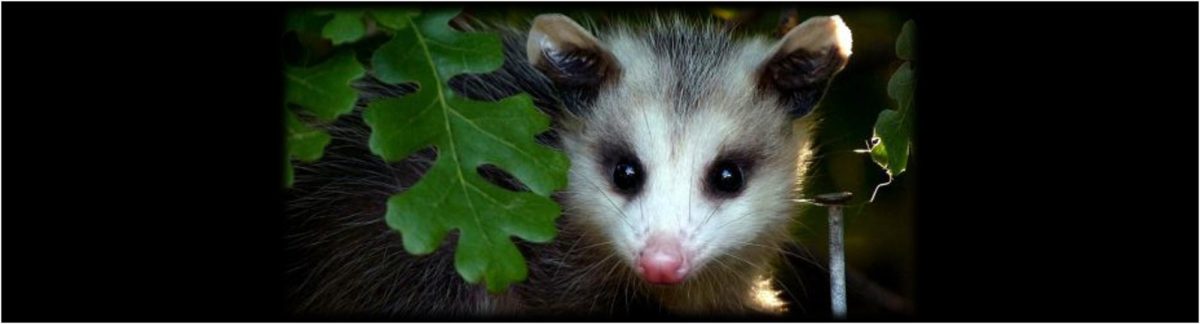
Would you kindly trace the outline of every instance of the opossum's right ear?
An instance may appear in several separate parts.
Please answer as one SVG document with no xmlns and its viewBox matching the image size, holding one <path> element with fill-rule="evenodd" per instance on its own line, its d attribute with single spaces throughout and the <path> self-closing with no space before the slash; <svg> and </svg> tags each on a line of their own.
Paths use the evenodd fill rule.
<svg viewBox="0 0 1200 324">
<path fill-rule="evenodd" d="M 590 33 L 570 18 L 560 14 L 544 14 L 536 17 L 528 36 L 526 47 L 529 63 L 546 75 L 560 87 L 568 89 L 594 89 L 602 85 L 615 81 L 620 73 L 620 67 L 614 56 Z"/>
<path fill-rule="evenodd" d="M 780 40 L 758 69 L 758 88 L 766 93 L 777 96 L 793 118 L 804 116 L 814 108 L 823 96 L 832 78 L 846 66 L 851 52 L 851 32 L 839 16 L 811 18 L 793 28 Z"/>
</svg>

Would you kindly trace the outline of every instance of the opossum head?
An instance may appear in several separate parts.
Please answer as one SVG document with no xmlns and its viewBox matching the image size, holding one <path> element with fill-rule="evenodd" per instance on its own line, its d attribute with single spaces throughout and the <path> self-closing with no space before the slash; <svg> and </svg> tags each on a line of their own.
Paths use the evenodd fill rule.
<svg viewBox="0 0 1200 324">
<path fill-rule="evenodd" d="M 736 39 L 715 26 L 691 24 L 677 18 L 651 23 L 649 28 L 621 27 L 598 37 L 563 15 L 541 15 L 534 20 L 526 48 L 530 63 L 555 83 L 567 109 L 559 124 L 564 147 L 572 162 L 565 206 L 570 217 L 602 236 L 635 274 L 652 284 L 680 284 L 717 265 L 722 258 L 732 257 L 748 246 L 778 244 L 790 221 L 800 156 L 807 150 L 807 135 L 793 130 L 793 122 L 807 115 L 817 104 L 833 76 L 846 65 L 850 52 L 850 32 L 838 16 L 813 18 L 795 27 L 780 40 Z"/>
</svg>

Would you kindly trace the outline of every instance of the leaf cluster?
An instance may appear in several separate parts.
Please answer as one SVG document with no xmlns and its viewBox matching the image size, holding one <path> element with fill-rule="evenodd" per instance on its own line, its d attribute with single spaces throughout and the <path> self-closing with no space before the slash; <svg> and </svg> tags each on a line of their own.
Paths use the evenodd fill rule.
<svg viewBox="0 0 1200 324">
<path fill-rule="evenodd" d="M 556 235 L 555 220 L 562 210 L 548 196 L 565 185 L 569 161 L 562 153 L 536 143 L 535 135 L 549 130 L 550 120 L 533 106 L 530 96 L 521 94 L 495 101 L 475 101 L 456 94 L 448 85 L 448 80 L 456 75 L 486 73 L 499 69 L 504 59 L 499 36 L 489 33 L 455 31 L 449 24 L 460 12 L 456 9 L 418 10 L 409 8 L 312 10 L 290 13 L 286 26 L 311 48 L 332 47 L 330 57 L 312 66 L 286 66 L 286 101 L 297 109 L 287 110 L 289 180 L 292 160 L 316 161 L 330 140 L 328 134 L 318 126 L 353 111 L 359 93 L 349 85 L 368 71 L 350 48 L 377 32 L 389 39 L 369 51 L 369 69 L 378 79 L 388 83 L 414 83 L 418 90 L 400 97 L 377 100 L 367 106 L 362 118 L 371 127 L 370 150 L 390 162 L 400 162 L 417 151 L 434 146 L 438 159 L 414 186 L 389 198 L 385 217 L 387 224 L 402 236 L 405 249 L 412 254 L 428 254 L 438 248 L 450 231 L 458 231 L 454 266 L 467 282 L 484 282 L 490 292 L 498 292 L 527 277 L 527 266 L 512 237 L 531 242 L 548 242 Z M 477 170 L 489 164 L 501 168 L 528 187 L 530 191 L 514 192 L 485 180 Z M 311 115 L 316 125 L 302 122 L 295 111 Z"/>
</svg>

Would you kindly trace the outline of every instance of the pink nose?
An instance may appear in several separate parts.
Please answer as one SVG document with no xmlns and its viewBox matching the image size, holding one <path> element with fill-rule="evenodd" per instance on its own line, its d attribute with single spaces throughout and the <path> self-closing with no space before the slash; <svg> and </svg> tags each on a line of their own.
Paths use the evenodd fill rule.
<svg viewBox="0 0 1200 324">
<path fill-rule="evenodd" d="M 659 236 L 655 236 L 650 239 L 640 254 L 637 269 L 640 275 L 648 282 L 654 284 L 677 284 L 683 281 L 689 270 L 688 261 L 678 239 Z"/>
</svg>

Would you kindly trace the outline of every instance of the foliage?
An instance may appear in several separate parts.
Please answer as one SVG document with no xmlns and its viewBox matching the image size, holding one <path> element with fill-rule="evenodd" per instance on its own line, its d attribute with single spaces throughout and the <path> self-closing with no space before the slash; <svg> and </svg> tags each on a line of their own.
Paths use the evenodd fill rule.
<svg viewBox="0 0 1200 324">
<path fill-rule="evenodd" d="M 414 186 L 389 198 L 385 221 L 402 235 L 406 250 L 417 255 L 431 252 L 441 245 L 450 231 L 458 230 L 454 264 L 464 279 L 475 284 L 483 280 L 490 291 L 497 292 L 527 276 L 526 262 L 512 241 L 512 235 L 529 242 L 547 242 L 555 236 L 554 221 L 561 209 L 547 196 L 564 185 L 569 163 L 564 155 L 535 143 L 533 136 L 548 129 L 549 120 L 533 108 L 530 98 L 523 94 L 493 102 L 475 101 L 460 97 L 447 86 L 447 80 L 459 74 L 488 72 L 500 67 L 503 58 L 498 37 L 485 33 L 464 33 L 451 29 L 448 23 L 458 14 L 457 10 L 426 11 L 394 8 L 303 10 L 289 13 L 286 30 L 297 34 L 303 57 L 285 68 L 288 106 L 285 112 L 288 151 L 286 169 L 290 180 L 291 161 L 307 162 L 320 159 L 330 136 L 322 127 L 353 110 L 358 93 L 348 85 L 368 70 L 385 83 L 417 83 L 419 90 L 401 97 L 374 101 L 362 114 L 371 129 L 370 150 L 390 162 L 396 162 L 423 148 L 436 147 L 439 159 Z M 912 114 L 915 85 L 913 38 L 914 28 L 911 21 L 905 23 L 895 48 L 897 56 L 905 61 L 888 82 L 887 93 L 897 106 L 878 113 L 869 151 L 871 158 L 887 172 L 889 180 L 905 171 L 911 147 Z M 752 10 L 705 8 L 710 14 L 731 24 L 768 30 L 776 27 L 771 14 L 754 15 Z M 501 168 L 522 182 L 530 191 L 512 192 L 481 178 L 476 168 L 489 164 Z M 521 21 L 528 18 L 509 11 L 499 17 Z M 791 13 L 789 27 L 810 14 Z"/>
<path fill-rule="evenodd" d="M 364 10 L 337 10 L 320 12 L 326 14 L 330 14 L 334 17 L 321 29 L 321 35 L 325 38 L 330 39 L 334 45 L 342 44 L 355 41 L 363 37 L 367 31 L 363 20 Z"/>
<path fill-rule="evenodd" d="M 362 65 L 356 61 L 352 52 L 344 51 L 320 64 L 310 68 L 290 67 L 285 68 L 286 84 L 285 91 L 288 102 L 299 105 L 311 111 L 319 120 L 327 122 L 352 110 L 359 94 L 350 85 L 351 81 L 362 76 L 364 72 Z"/>
<path fill-rule="evenodd" d="M 887 90 L 888 96 L 896 101 L 897 110 L 887 109 L 880 112 L 875 124 L 870 153 L 872 159 L 886 171 L 890 179 L 885 185 L 906 170 L 911 143 L 910 135 L 912 131 L 913 101 L 916 79 L 912 66 L 914 61 L 913 39 L 915 31 L 915 24 L 910 20 L 904 24 L 896 43 L 896 53 L 899 58 L 909 60 L 902 64 L 892 76 L 888 83 Z"/>
<path fill-rule="evenodd" d="M 521 94 L 494 102 L 469 100 L 454 93 L 446 83 L 458 74 L 491 72 L 503 64 L 500 40 L 493 34 L 457 32 L 448 26 L 459 10 L 435 10 L 427 12 L 397 8 L 381 10 L 342 10 L 292 14 L 289 19 L 289 29 L 303 34 L 317 31 L 336 46 L 352 46 L 354 42 L 370 37 L 367 26 L 376 26 L 391 39 L 377 48 L 369 57 L 374 76 L 387 83 L 417 83 L 419 90 L 401 97 L 373 101 L 362 114 L 371 129 L 370 150 L 390 162 L 401 161 L 418 150 L 432 146 L 438 150 L 437 161 L 414 186 L 389 198 L 386 216 L 387 225 L 400 232 L 407 252 L 424 255 L 437 249 L 451 229 L 458 232 L 454 266 L 467 282 L 477 283 L 483 280 L 489 291 L 498 292 L 527 277 L 527 267 L 511 236 L 532 242 L 547 242 L 556 235 L 555 220 L 562 210 L 548 195 L 564 186 L 569 162 L 563 154 L 534 142 L 534 136 L 549 129 L 550 120 L 533 106 L 531 97 Z M 288 101 L 309 109 L 323 123 L 351 111 L 358 94 L 348 84 L 362 75 L 362 68 L 349 50 L 343 50 L 322 64 L 311 67 L 286 67 Z M 289 148 L 290 155 L 304 162 L 317 159 L 329 135 L 305 125 L 288 112 Z M 486 181 L 476 170 L 483 165 L 495 165 L 521 181 L 531 191 L 513 192 Z"/>
<path fill-rule="evenodd" d="M 286 111 L 285 114 L 287 134 L 286 144 L 288 148 L 289 156 L 300 161 L 311 162 L 319 159 L 322 155 L 325 146 L 330 142 L 331 138 L 329 134 L 323 130 L 305 125 L 290 111 Z M 289 160 L 285 165 L 285 182 L 287 186 L 291 186 L 292 180 L 292 167 Z"/>
<path fill-rule="evenodd" d="M 304 108 L 321 121 L 331 121 L 338 116 L 346 113 L 353 109 L 357 93 L 350 85 L 351 81 L 360 77 L 364 72 L 363 68 L 354 58 L 352 52 L 343 52 L 314 67 L 285 67 L 286 82 L 285 89 L 287 103 L 294 104 Z M 310 127 L 301 122 L 293 111 L 286 111 L 287 146 L 290 157 L 301 161 L 310 162 L 320 158 L 324 148 L 330 141 L 329 135 L 323 130 Z M 285 185 L 290 187 L 292 182 L 292 167 L 289 159 L 285 165 Z"/>
<path fill-rule="evenodd" d="M 372 62 L 380 79 L 389 83 L 417 82 L 421 90 L 402 98 L 383 100 L 369 105 L 365 118 L 373 129 L 370 145 L 372 150 L 390 161 L 397 161 L 422 148 L 432 145 L 438 148 L 438 161 L 416 185 L 388 201 L 387 223 L 402 232 L 405 247 L 410 253 L 421 254 L 433 252 L 450 229 L 458 229 L 459 236 L 455 259 L 456 268 L 466 280 L 474 283 L 484 278 L 490 291 L 500 291 L 513 282 L 522 280 L 528 275 L 524 260 L 508 236 L 513 235 L 532 242 L 547 242 L 555 236 L 554 220 L 561 210 L 548 196 L 553 191 L 565 185 L 568 162 L 564 155 L 534 142 L 535 135 L 548 129 L 550 120 L 535 109 L 529 96 L 522 94 L 494 102 L 474 101 L 458 96 L 445 85 L 456 74 L 485 72 L 498 69 L 504 60 L 497 36 L 481 33 L 461 33 L 450 29 L 447 24 L 457 11 L 434 11 L 415 18 L 405 16 L 403 28 L 374 54 Z M 475 169 L 485 164 L 493 164 L 509 172 L 533 191 L 513 193 L 484 180 Z"/>
</svg>

